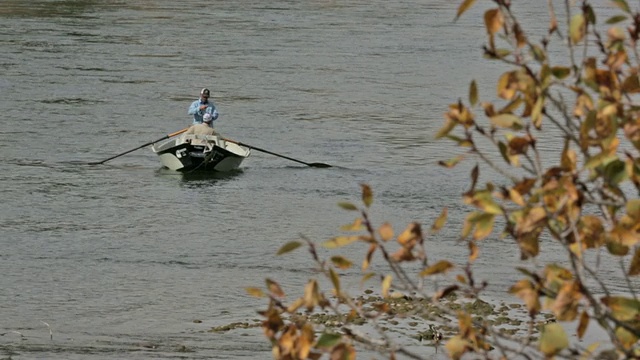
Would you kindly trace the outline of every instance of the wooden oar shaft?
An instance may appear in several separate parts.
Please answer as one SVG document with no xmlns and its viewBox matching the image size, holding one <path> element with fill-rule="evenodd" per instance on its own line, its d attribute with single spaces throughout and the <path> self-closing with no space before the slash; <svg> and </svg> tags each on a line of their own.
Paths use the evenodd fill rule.
<svg viewBox="0 0 640 360">
<path fill-rule="evenodd" d="M 154 141 L 149 142 L 124 152 L 111 157 L 101 161 L 97 162 L 90 163 L 90 165 L 95 165 L 102 164 L 106 162 L 116 158 L 127 154 L 147 146 L 151 145 L 155 143 L 169 138 L 180 134 L 185 132 L 189 129 L 187 128 L 180 130 L 170 134 L 164 136 Z"/>
</svg>

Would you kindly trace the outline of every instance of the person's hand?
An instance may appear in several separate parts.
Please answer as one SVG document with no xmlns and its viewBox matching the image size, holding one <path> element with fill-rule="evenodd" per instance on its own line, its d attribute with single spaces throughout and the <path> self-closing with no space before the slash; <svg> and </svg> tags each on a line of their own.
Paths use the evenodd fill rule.
<svg viewBox="0 0 640 360">
<path fill-rule="evenodd" d="M 199 107 L 199 111 L 200 109 L 201 111 L 206 109 L 208 106 L 206 105 L 202 105 Z"/>
</svg>

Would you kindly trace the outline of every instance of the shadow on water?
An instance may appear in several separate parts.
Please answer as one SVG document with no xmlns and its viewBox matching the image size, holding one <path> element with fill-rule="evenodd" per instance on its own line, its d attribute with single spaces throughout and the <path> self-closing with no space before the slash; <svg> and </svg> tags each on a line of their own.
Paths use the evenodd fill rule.
<svg viewBox="0 0 640 360">
<path fill-rule="evenodd" d="M 240 176 L 243 172 L 242 168 L 227 172 L 199 172 L 183 173 L 171 170 L 170 169 L 162 167 L 156 170 L 156 175 L 165 179 L 178 181 L 182 184 L 191 187 L 199 187 L 212 185 L 216 183 L 229 181 Z"/>
</svg>

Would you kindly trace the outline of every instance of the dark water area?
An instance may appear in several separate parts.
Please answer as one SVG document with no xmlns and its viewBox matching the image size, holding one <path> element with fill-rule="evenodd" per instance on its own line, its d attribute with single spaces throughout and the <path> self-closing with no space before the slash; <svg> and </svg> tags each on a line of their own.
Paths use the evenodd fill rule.
<svg viewBox="0 0 640 360">
<path fill-rule="evenodd" d="M 266 301 L 248 296 L 244 287 L 263 285 L 266 276 L 279 280 L 294 297 L 314 271 L 306 251 L 276 258 L 278 247 L 303 235 L 318 242 L 339 234 L 338 228 L 354 216 L 337 208 L 340 201 L 358 202 L 361 182 L 372 185 L 376 198 L 371 214 L 375 222 L 390 221 L 398 231 L 412 220 L 430 226 L 444 206 L 451 214 L 447 228 L 428 245 L 432 258 L 454 257 L 463 261 L 466 254 L 456 241 L 465 210 L 459 198 L 469 185 L 469 164 L 447 171 L 434 164 L 457 153 L 449 144 L 432 140 L 450 103 L 466 95 L 470 80 L 475 77 L 489 94 L 500 68 L 481 59 L 482 3 L 454 24 L 457 4 L 447 1 L 212 1 L 32 1 L 0 0 L 0 152 L 4 169 L 0 176 L 0 357 L 15 359 L 270 359 L 270 346 L 257 327 L 225 333 L 208 333 L 209 328 L 238 321 L 255 322 Z M 323 162 L 334 166 L 321 170 L 255 151 L 236 173 L 212 176 L 185 176 L 161 169 L 157 157 L 146 147 L 98 166 L 87 166 L 190 125 L 187 108 L 204 86 L 209 88 L 222 116 L 213 124 L 224 136 L 307 162 Z M 502 289 L 519 276 L 512 271 L 519 254 L 494 237 L 483 242 L 479 273 L 491 282 L 489 294 L 499 300 L 507 296 Z M 546 13 L 536 5 L 523 5 L 532 17 Z M 356 260 L 366 251 L 348 250 Z"/>
</svg>

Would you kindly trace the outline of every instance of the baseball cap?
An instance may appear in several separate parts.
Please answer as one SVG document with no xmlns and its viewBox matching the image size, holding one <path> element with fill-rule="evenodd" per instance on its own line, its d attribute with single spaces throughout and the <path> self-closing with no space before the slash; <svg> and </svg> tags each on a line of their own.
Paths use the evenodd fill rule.
<svg viewBox="0 0 640 360">
<path fill-rule="evenodd" d="M 210 96 L 210 92 L 209 89 L 205 88 L 203 88 L 200 93 L 200 95 L 206 96 L 208 97 Z"/>
</svg>

